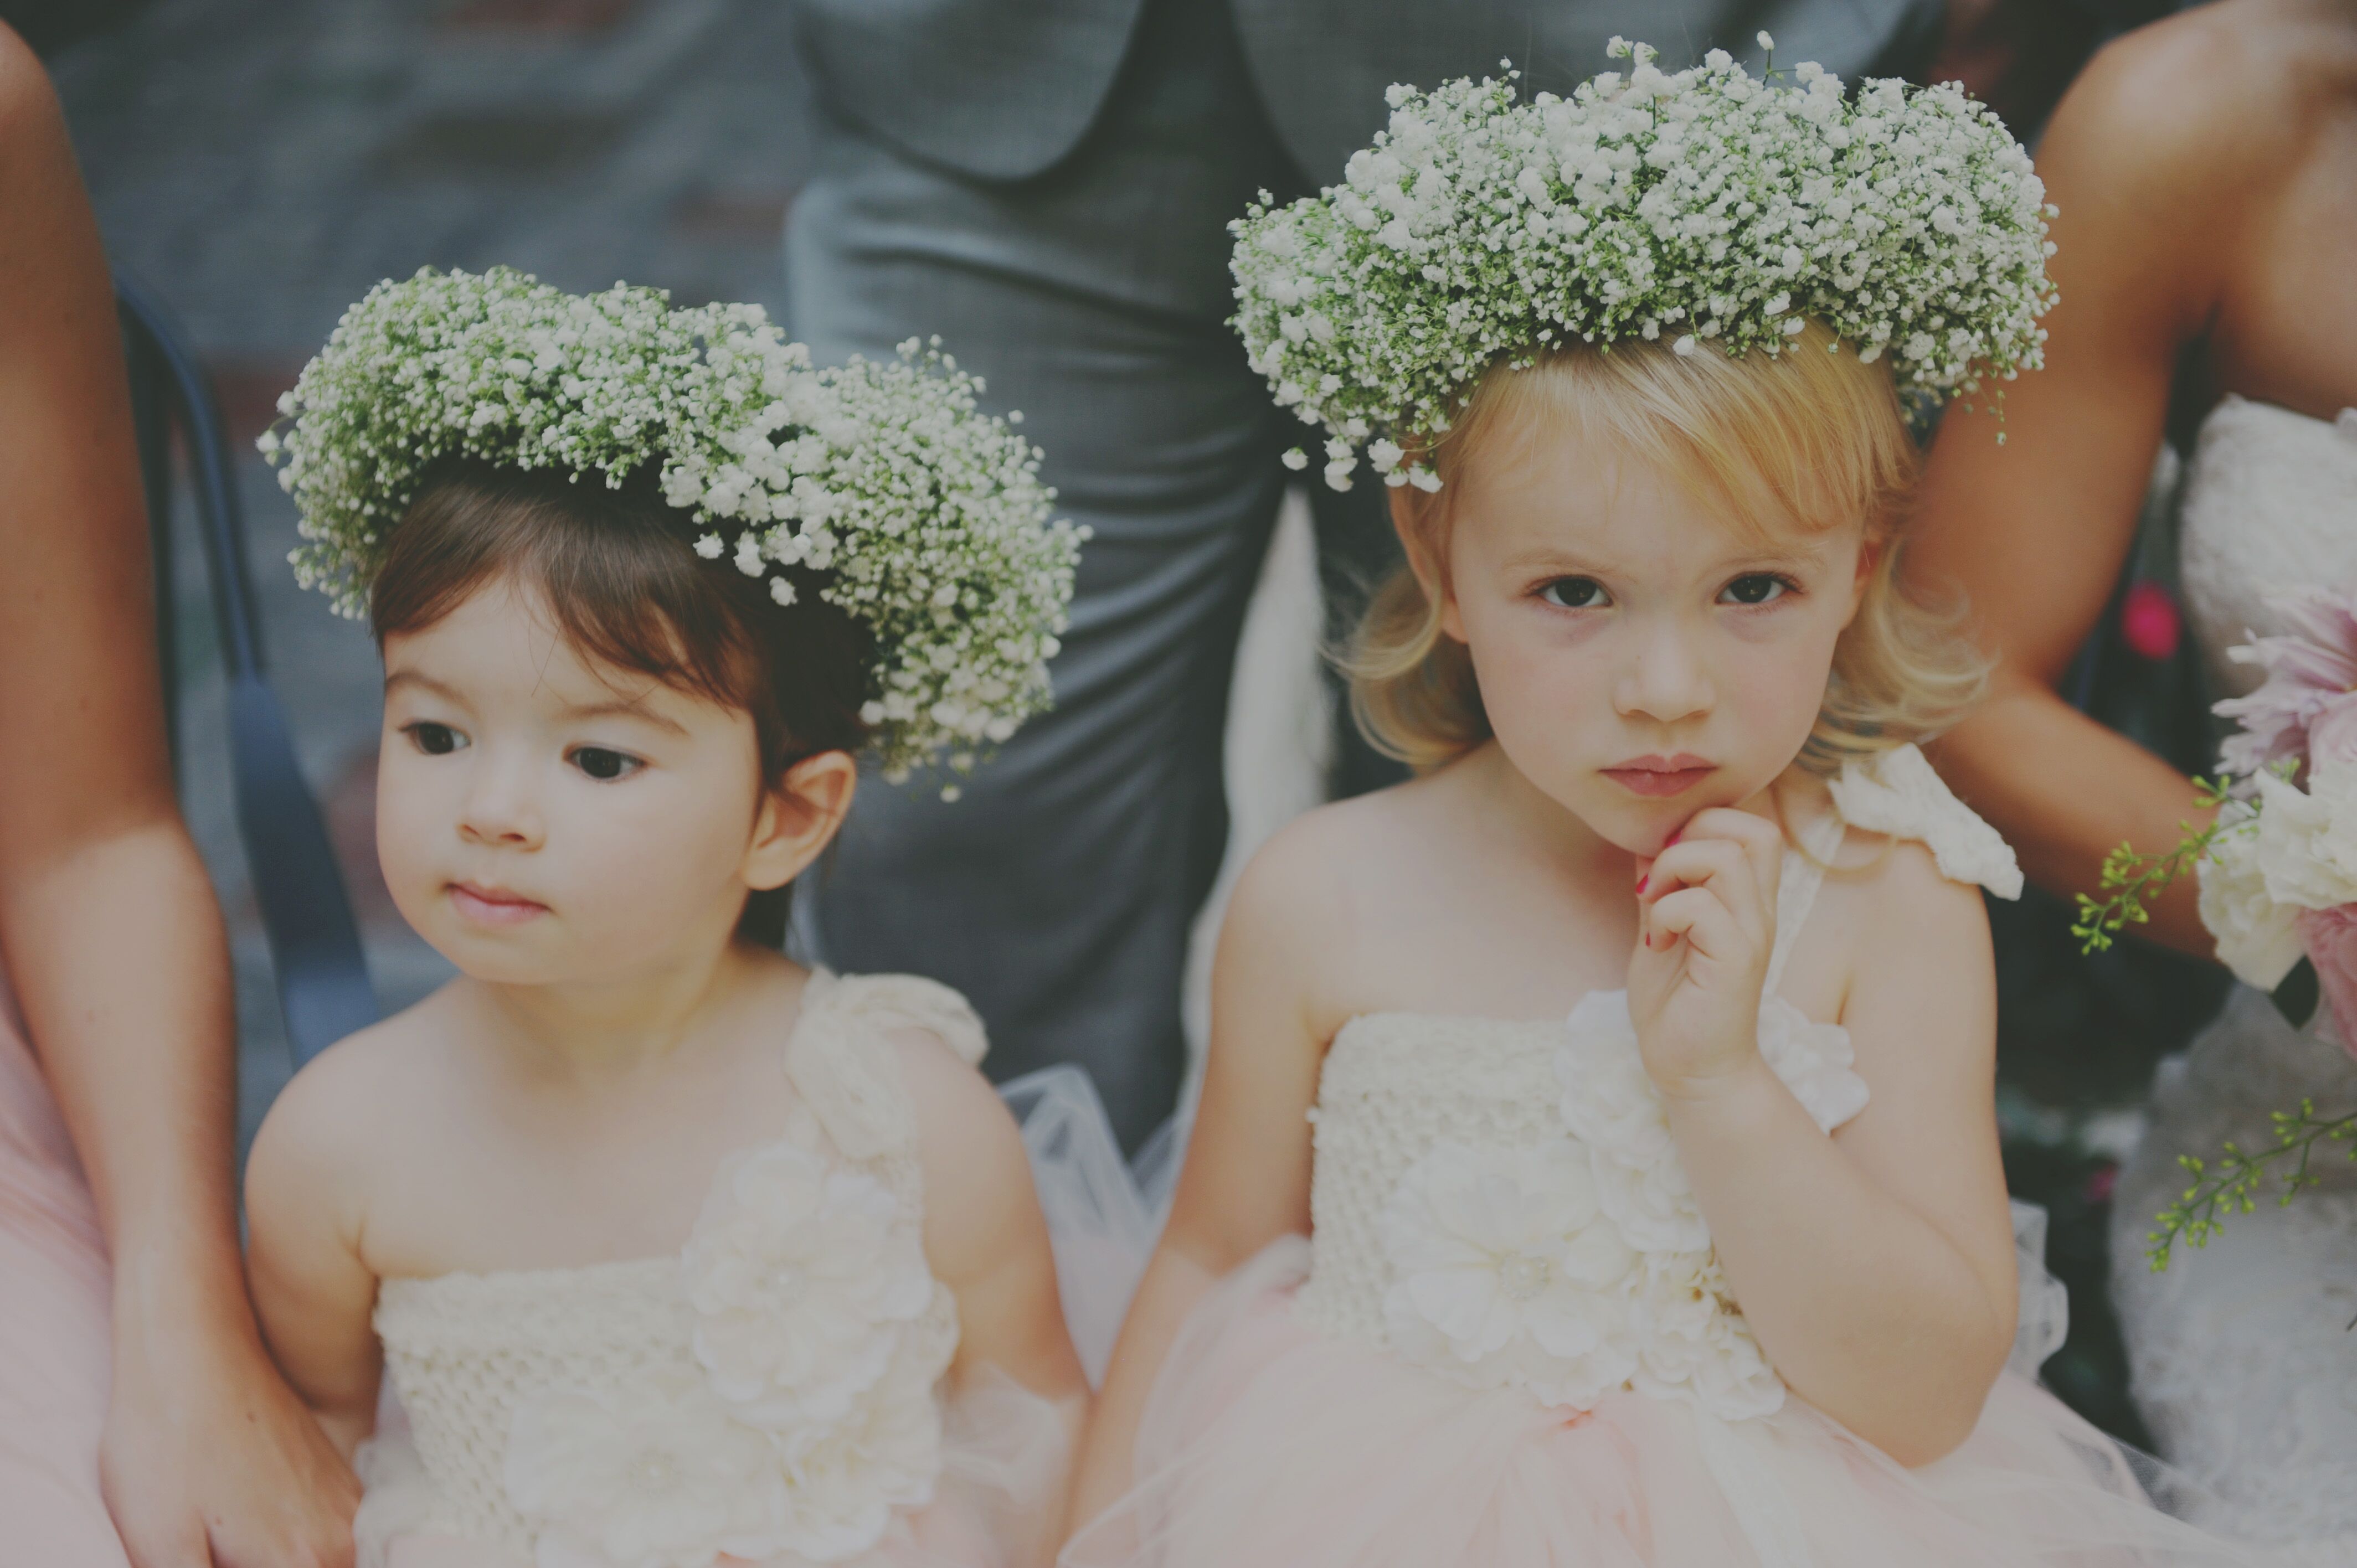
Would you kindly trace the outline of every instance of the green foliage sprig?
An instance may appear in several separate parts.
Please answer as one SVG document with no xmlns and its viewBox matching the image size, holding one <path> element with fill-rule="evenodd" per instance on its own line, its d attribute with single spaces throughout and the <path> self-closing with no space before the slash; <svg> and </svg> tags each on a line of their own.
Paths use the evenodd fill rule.
<svg viewBox="0 0 2357 1568">
<path fill-rule="evenodd" d="M 2298 1111 L 2272 1113 L 2277 1146 L 2253 1154 L 2229 1141 L 2213 1165 L 2190 1155 L 2179 1156 L 2179 1164 L 2193 1179 L 2177 1202 L 2157 1216 L 2157 1228 L 2147 1235 L 2147 1254 L 2156 1273 L 2167 1269 L 2175 1245 L 2180 1241 L 2199 1251 L 2220 1230 L 2225 1214 L 2254 1212 L 2259 1192 L 2272 1181 L 2279 1185 L 2278 1205 L 2288 1205 L 2301 1189 L 2318 1183 L 2310 1166 L 2320 1151 L 2344 1145 L 2347 1157 L 2357 1161 L 2357 1111 L 2329 1118 L 2319 1115 L 2312 1100 L 2303 1099 Z"/>
<path fill-rule="evenodd" d="M 2109 950 L 2116 934 L 2130 926 L 2149 922 L 2148 901 L 2196 865 L 2221 838 L 2250 829 L 2257 821 L 2255 812 L 2230 821 L 2222 815 L 2200 830 L 2180 822 L 2181 839 L 2174 848 L 2163 854 L 2138 854 L 2126 840 L 2108 854 L 2102 866 L 2100 888 L 2111 896 L 2101 899 L 2085 892 L 2075 895 L 2080 915 L 2071 933 L 2082 941 L 2082 955 Z M 2216 780 L 2196 777 L 2197 804 L 2206 810 L 2217 810 L 2229 799 L 2230 786 L 2223 777 Z"/>
</svg>

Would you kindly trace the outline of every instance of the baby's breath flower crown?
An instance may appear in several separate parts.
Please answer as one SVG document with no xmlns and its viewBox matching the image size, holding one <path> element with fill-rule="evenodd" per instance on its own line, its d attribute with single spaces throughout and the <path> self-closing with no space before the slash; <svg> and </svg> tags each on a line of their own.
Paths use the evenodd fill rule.
<svg viewBox="0 0 2357 1568">
<path fill-rule="evenodd" d="M 1819 317 L 1868 362 L 1886 358 L 1902 395 L 1924 404 L 2042 363 L 2040 316 L 2050 303 L 2043 186 L 2000 121 L 1952 83 L 1922 91 L 1873 80 L 1853 98 L 1818 65 L 1801 64 L 1788 87 L 1751 77 L 1722 49 L 1674 75 L 1655 69 L 1653 48 L 1614 38 L 1610 54 L 1637 59 L 1628 78 L 1609 70 L 1563 98 L 1520 102 L 1512 81 L 1456 80 L 1427 93 L 1394 85 L 1388 129 L 1350 161 L 1344 183 L 1279 209 L 1258 203 L 1232 226 L 1239 331 L 1279 402 L 1328 430 L 1326 480 L 1347 489 L 1361 445 L 1385 482 L 1438 489 L 1438 478 L 1414 455 L 1448 424 L 1483 371 L 1561 344 L 1669 338 L 1681 355 L 1710 343 L 1728 353 L 1792 351 L 1807 317 Z"/>
<path fill-rule="evenodd" d="M 381 284 L 352 308 L 278 406 L 286 419 L 259 442 L 299 510 L 302 544 L 291 555 L 299 581 L 330 593 L 342 614 L 361 616 L 386 541 L 433 463 L 451 456 L 604 478 L 610 488 L 651 464 L 700 555 L 770 581 L 771 597 L 791 605 L 795 587 L 776 567 L 799 566 L 826 575 L 818 593 L 867 627 L 876 646 L 864 712 L 887 775 L 897 778 L 944 753 L 959 773 L 1050 702 L 1047 661 L 1058 651 L 1083 532 L 1049 517 L 1054 493 L 1038 479 L 1039 454 L 1003 420 L 976 412 L 983 381 L 911 338 L 895 361 L 819 368 L 753 305 L 670 308 L 664 291 L 619 285 L 594 296 L 570 295 L 509 268 L 435 274 Z"/>
</svg>

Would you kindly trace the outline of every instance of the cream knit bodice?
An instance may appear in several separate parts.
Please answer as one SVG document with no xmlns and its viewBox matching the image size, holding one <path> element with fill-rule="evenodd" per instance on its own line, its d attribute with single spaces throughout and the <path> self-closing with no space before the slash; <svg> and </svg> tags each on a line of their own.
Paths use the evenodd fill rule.
<svg viewBox="0 0 2357 1568">
<path fill-rule="evenodd" d="M 365 1563 L 408 1530 L 451 1534 L 564 1563 L 651 1563 L 701 1568 L 723 1552 L 751 1560 L 845 1561 L 877 1544 L 897 1510 L 926 1502 L 941 1463 L 938 1386 L 958 1343 L 954 1302 L 927 1270 L 921 1244 L 922 1199 L 913 1122 L 888 1033 L 900 1026 L 931 1029 L 970 1062 L 985 1048 L 979 1021 L 955 992 L 913 976 L 839 977 L 813 973 L 782 1056 L 796 1103 L 778 1140 L 726 1160 L 681 1254 L 567 1268 L 384 1281 L 373 1319 L 408 1429 L 363 1451 L 368 1496 L 355 1530 Z"/>
<path fill-rule="evenodd" d="M 1352 1018 L 1335 1037 L 1323 1067 L 1314 1119 L 1311 1266 L 1296 1310 L 1320 1331 L 1376 1341 L 1445 1375 L 1481 1386 L 1526 1386 L 1549 1402 L 1586 1407 L 1620 1387 L 1691 1398 L 1726 1420 L 1767 1413 L 1781 1405 L 1783 1387 L 1760 1353 L 1723 1274 L 1671 1141 L 1658 1092 L 1645 1074 L 1624 992 L 1590 993 L 1565 1021 L 1385 1014 Z M 1760 1020 L 1760 1048 L 1771 1068 L 1828 1133 L 1865 1108 L 1868 1095 L 1843 1027 L 1813 1022 L 1776 993 L 1785 963 L 1847 825 L 1925 842 L 1946 875 L 2017 896 L 2021 877 L 2004 842 L 1944 788 L 1918 750 L 1908 746 L 1848 772 L 1832 787 L 1837 811 L 1783 857 L 1776 938 Z"/>
</svg>

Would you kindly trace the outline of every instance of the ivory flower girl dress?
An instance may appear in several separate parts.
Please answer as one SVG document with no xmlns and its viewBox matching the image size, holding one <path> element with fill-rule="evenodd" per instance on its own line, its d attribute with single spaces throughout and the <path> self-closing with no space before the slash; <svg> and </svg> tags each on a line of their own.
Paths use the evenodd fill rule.
<svg viewBox="0 0 2357 1568">
<path fill-rule="evenodd" d="M 1766 1359 L 1718 1263 L 1640 1052 L 1624 993 L 1591 993 L 1565 1020 L 1378 1015 L 1351 1019 L 1329 1047 L 1314 1110 L 1313 1237 L 1283 1240 L 1222 1285 L 1186 1325 L 1161 1372 L 1137 1435 L 1137 1489 L 1067 1547 L 1067 1564 L 1315 1568 L 1992 1568 L 2238 1563 L 2247 1558 L 2150 1507 L 2119 1449 L 2021 1374 L 2005 1374 L 1967 1444 L 1938 1463 L 1910 1472 L 1799 1400 Z M 1925 842 L 1947 876 L 2016 894 L 2020 876 L 2004 843 L 1942 786 L 1919 751 L 1904 746 L 1834 785 L 1838 814 L 1783 860 L 1775 947 L 1759 1026 L 1764 1058 L 1829 1134 L 1867 1104 L 1846 1029 L 1807 1018 L 1775 988 L 1846 824 Z M 2050 1310 L 2038 1310 L 2031 1362 L 2053 1347 Z"/>
<path fill-rule="evenodd" d="M 934 1031 L 970 1063 L 985 1049 L 980 1022 L 954 991 L 912 976 L 813 976 L 781 1061 L 797 1105 L 775 1141 L 726 1161 L 681 1253 L 581 1267 L 385 1281 L 373 1317 L 405 1424 L 382 1428 L 360 1455 L 367 1491 L 355 1528 L 362 1567 L 706 1568 L 714 1563 L 912 1568 L 980 1568 L 1039 1561 L 1053 1543 L 1068 1455 L 1054 1409 L 1006 1380 L 950 1401 L 943 1380 L 959 1340 L 953 1299 L 929 1272 L 921 1244 L 922 1196 L 913 1121 L 887 1032 L 911 1026 Z"/>
</svg>

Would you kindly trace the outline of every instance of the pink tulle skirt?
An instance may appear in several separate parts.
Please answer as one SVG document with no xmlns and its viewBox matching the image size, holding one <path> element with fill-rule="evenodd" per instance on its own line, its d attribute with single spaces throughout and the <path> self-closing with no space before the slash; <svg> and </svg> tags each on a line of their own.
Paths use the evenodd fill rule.
<svg viewBox="0 0 2357 1568">
<path fill-rule="evenodd" d="M 56 1105 L 14 1018 L 13 1004 L 0 983 L 0 1554 L 8 1563 L 51 1568 L 124 1568 L 127 1558 L 101 1495 L 98 1459 L 110 1379 L 110 1270 L 95 1208 Z"/>
<path fill-rule="evenodd" d="M 1426 1373 L 1371 1345 L 1324 1337 L 1298 1324 L 1290 1305 L 1308 1263 L 1307 1241 L 1293 1237 L 1274 1246 L 1210 1296 L 1187 1325 L 1162 1371 L 1136 1440 L 1138 1488 L 1065 1548 L 1066 1568 L 2013 1568 L 2019 1564 L 2156 1568 L 2262 1562 L 2255 1552 L 2205 1535 L 2153 1505 L 2121 1448 L 2027 1380 L 2007 1374 L 1968 1442 L 1939 1463 L 1910 1471 L 1796 1399 L 1769 1419 L 1724 1423 L 1682 1402 L 1622 1391 L 1585 1414 L 1545 1407 L 1522 1391 L 1475 1391 Z"/>
</svg>

